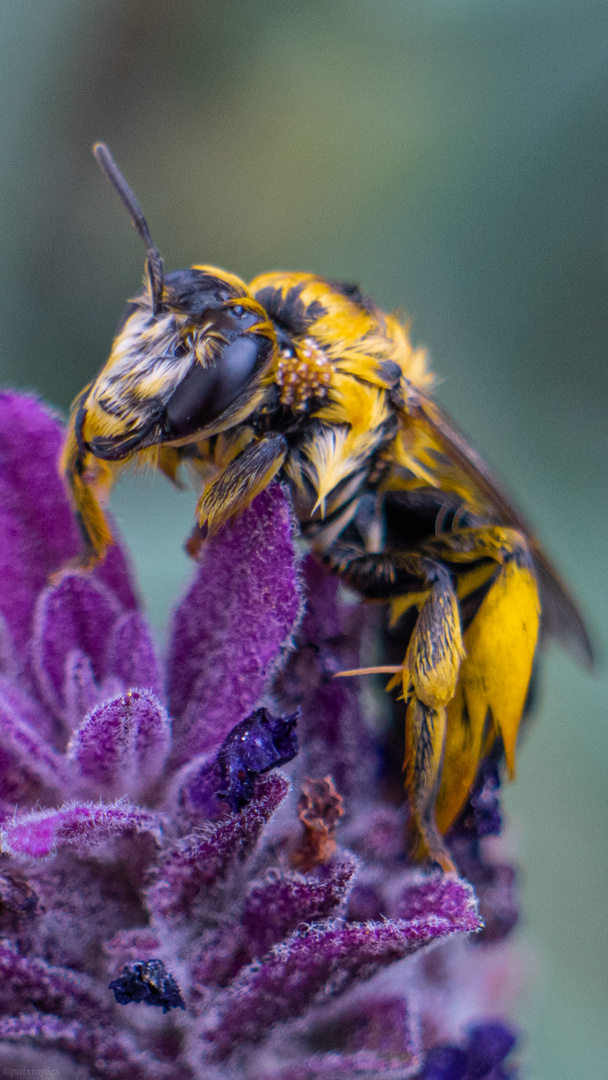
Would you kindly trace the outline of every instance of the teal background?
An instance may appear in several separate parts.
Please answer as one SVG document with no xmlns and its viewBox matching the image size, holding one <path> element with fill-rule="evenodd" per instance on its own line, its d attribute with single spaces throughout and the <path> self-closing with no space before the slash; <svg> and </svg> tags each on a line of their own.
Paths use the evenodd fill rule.
<svg viewBox="0 0 608 1080">
<path fill-rule="evenodd" d="M 413 318 L 413 338 L 427 344 L 442 383 L 438 395 L 514 491 L 581 601 L 601 654 L 606 655 L 607 597 L 608 4 L 591 0 L 297 0 L 172 0 L 4 0 L 0 8 L 0 372 L 3 383 L 36 389 L 62 409 L 105 360 L 118 314 L 142 277 L 142 249 L 88 151 L 94 139 L 107 139 L 146 210 L 154 237 L 170 268 L 213 261 L 246 277 L 267 269 L 304 269 L 359 282 L 384 308 L 403 307 Z M 608 1077 L 606 923 L 608 890 L 606 664 L 592 678 L 555 649 L 545 663 L 540 711 L 520 751 L 520 776 L 506 798 L 524 876 L 525 923 L 520 939 L 536 980 L 520 1011 L 526 1034 L 522 1074 L 534 1080 L 597 1080 Z M 191 521 L 193 498 L 145 477 L 118 489 L 114 505 L 133 549 L 152 618 L 159 627 L 188 569 L 180 547 Z"/>
</svg>

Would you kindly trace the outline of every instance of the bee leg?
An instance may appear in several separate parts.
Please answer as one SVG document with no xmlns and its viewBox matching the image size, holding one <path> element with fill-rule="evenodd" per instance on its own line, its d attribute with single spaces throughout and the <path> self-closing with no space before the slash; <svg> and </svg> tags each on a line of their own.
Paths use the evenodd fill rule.
<svg viewBox="0 0 608 1080">
<path fill-rule="evenodd" d="M 445 755 L 437 804 L 437 820 L 442 834 L 447 831 L 462 811 L 481 762 L 497 739 L 502 740 L 509 776 L 514 777 L 516 740 L 527 697 L 538 636 L 540 613 L 538 589 L 528 544 L 524 536 L 515 530 L 501 527 L 455 530 L 425 544 L 425 550 L 449 562 L 460 580 L 458 590 L 472 573 L 471 564 L 483 560 L 492 561 L 496 568 L 486 592 L 464 633 L 465 658 L 462 663 L 457 693 L 449 704 Z"/>
<path fill-rule="evenodd" d="M 356 548 L 336 540 L 323 555 L 324 563 L 347 584 L 367 599 L 390 599 L 396 595 L 424 588 L 436 562 L 414 552 L 410 553 L 379 552 L 363 553 Z"/>
<path fill-rule="evenodd" d="M 98 500 L 95 488 L 110 489 L 113 477 L 112 465 L 82 453 L 77 440 L 73 423 L 71 423 L 64 446 L 60 466 L 65 477 L 71 502 L 83 540 L 83 551 L 74 561 L 74 565 L 80 568 L 90 569 L 103 559 L 108 547 L 114 543 L 113 535 Z"/>
<path fill-rule="evenodd" d="M 212 535 L 229 519 L 244 510 L 258 493 L 265 489 L 283 465 L 288 451 L 287 442 L 281 434 L 268 434 L 250 445 L 241 453 L 205 488 L 197 507 L 197 518 L 199 526 L 207 529 L 207 535 Z"/>
<path fill-rule="evenodd" d="M 380 598 L 418 589 L 417 599 L 420 609 L 408 646 L 403 664 L 396 672 L 387 689 L 402 681 L 404 698 L 408 703 L 406 718 L 405 786 L 410 810 L 408 837 L 411 853 L 417 859 L 431 858 L 447 872 L 455 870 L 435 821 L 435 804 L 441 780 L 447 722 L 446 707 L 455 695 L 461 661 L 464 654 L 458 603 L 450 572 L 442 564 L 416 552 L 355 554 L 355 549 L 334 545 L 326 557 L 333 570 L 367 597 Z"/>
</svg>

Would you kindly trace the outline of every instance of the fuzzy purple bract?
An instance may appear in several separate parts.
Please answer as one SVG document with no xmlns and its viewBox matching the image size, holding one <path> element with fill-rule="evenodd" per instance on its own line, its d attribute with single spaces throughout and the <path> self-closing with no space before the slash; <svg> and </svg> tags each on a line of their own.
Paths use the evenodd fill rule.
<svg viewBox="0 0 608 1080">
<path fill-rule="evenodd" d="M 288 493 L 276 483 L 206 544 L 187 593 L 175 611 L 165 665 L 136 598 L 127 559 L 118 543 L 92 573 L 72 569 L 80 540 L 56 466 L 62 435 L 59 420 L 34 397 L 5 392 L 0 397 L 0 1059 L 3 1070 L 39 1070 L 65 1077 L 116 1080 L 328 1080 L 346 1077 L 418 1077 L 430 1080 L 497 1080 L 515 1075 L 508 1062 L 515 1036 L 500 1020 L 512 974 L 502 941 L 516 919 L 512 868 L 488 861 L 483 835 L 497 831 L 496 769 L 488 763 L 449 842 L 463 877 L 426 872 L 408 863 L 403 846 L 406 810 L 383 781 L 377 720 L 371 723 L 355 680 L 332 680 L 337 670 L 357 665 L 361 639 L 372 632 L 374 614 L 342 600 L 338 585 L 316 562 L 297 553 Z M 305 870 L 298 856 L 306 823 L 297 816 L 301 784 L 330 777 L 335 809 L 326 856 Z"/>
</svg>

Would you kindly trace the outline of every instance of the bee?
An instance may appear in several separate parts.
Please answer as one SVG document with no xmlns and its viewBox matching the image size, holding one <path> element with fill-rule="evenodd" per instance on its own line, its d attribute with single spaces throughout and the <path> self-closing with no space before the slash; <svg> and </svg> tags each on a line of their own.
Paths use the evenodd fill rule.
<svg viewBox="0 0 608 1080">
<path fill-rule="evenodd" d="M 448 872 L 454 868 L 443 838 L 464 808 L 482 761 L 499 747 L 511 778 L 515 772 L 515 747 L 540 635 L 555 634 L 590 661 L 591 648 L 582 617 L 524 518 L 507 497 L 485 464 L 431 396 L 433 381 L 424 350 L 413 347 L 401 320 L 383 312 L 355 286 L 306 273 L 265 273 L 247 285 L 235 275 L 205 264 L 167 273 L 138 204 L 105 144 L 93 147 L 99 164 L 119 195 L 146 247 L 145 287 L 128 303 L 105 366 L 74 402 L 61 461 L 84 541 L 83 563 L 91 567 L 114 541 L 103 510 L 111 485 L 127 466 L 149 463 L 174 480 L 181 463 L 191 462 L 201 479 L 195 528 L 188 544 L 191 554 L 276 478 L 289 486 L 301 531 L 313 554 L 364 600 L 386 603 L 392 627 L 403 626 L 403 653 L 399 663 L 347 673 L 387 672 L 405 700 L 405 788 L 409 805 L 410 846 L 414 859 L 431 859 Z"/>
</svg>

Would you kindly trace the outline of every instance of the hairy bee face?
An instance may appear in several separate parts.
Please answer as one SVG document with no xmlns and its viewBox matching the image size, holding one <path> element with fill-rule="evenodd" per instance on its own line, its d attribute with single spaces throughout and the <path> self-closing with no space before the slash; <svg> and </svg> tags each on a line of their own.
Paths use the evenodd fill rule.
<svg viewBox="0 0 608 1080">
<path fill-rule="evenodd" d="M 118 462 L 138 450 L 162 443 L 187 441 L 195 434 L 239 421 L 259 405 L 259 378 L 270 363 L 276 344 L 275 332 L 264 311 L 237 277 L 205 267 L 195 267 L 166 276 L 160 309 L 154 314 L 148 293 L 143 292 L 128 305 L 106 365 L 80 403 L 76 432 L 81 453 L 90 452 L 97 458 Z"/>
</svg>

